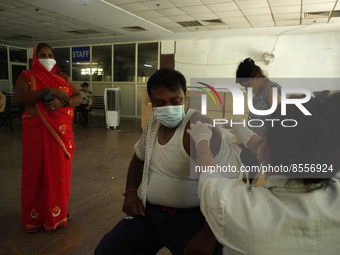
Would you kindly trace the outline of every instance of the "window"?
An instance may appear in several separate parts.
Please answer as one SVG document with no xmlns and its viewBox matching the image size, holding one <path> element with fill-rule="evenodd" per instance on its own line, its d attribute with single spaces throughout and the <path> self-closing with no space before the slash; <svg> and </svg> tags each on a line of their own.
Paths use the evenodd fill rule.
<svg viewBox="0 0 340 255">
<path fill-rule="evenodd" d="M 91 72 L 93 81 L 105 81 L 109 82 L 112 81 L 111 69 L 111 65 L 112 61 L 111 62 L 112 51 L 112 47 L 113 46 L 110 45 L 106 46 L 93 46 L 92 49 L 92 70 Z"/>
<path fill-rule="evenodd" d="M 0 79 L 8 80 L 8 62 L 7 51 L 7 47 L 0 46 Z"/>
<path fill-rule="evenodd" d="M 25 65 L 27 62 L 27 53 L 26 49 L 10 48 L 10 62 L 24 63 Z"/>
<path fill-rule="evenodd" d="M 142 44 L 138 44 L 138 74 L 137 81 L 140 82 L 147 82 L 148 78 L 158 69 L 158 43 L 140 43 Z"/>
<path fill-rule="evenodd" d="M 72 47 L 72 79 L 75 81 L 90 81 L 90 47 L 86 46 L 88 47 Z"/>
<path fill-rule="evenodd" d="M 53 51 L 57 64 L 61 71 L 65 73 L 70 76 L 70 48 L 68 47 L 66 48 L 54 48 Z"/>
<path fill-rule="evenodd" d="M 122 81 L 131 82 L 135 81 L 135 44 L 128 44 L 120 45 L 120 44 L 114 46 L 114 81 Z"/>
</svg>

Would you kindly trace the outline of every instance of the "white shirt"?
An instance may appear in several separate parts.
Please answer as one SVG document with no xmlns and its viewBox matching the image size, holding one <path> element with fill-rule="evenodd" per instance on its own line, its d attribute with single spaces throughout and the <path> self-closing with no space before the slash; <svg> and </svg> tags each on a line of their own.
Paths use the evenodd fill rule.
<svg viewBox="0 0 340 255">
<path fill-rule="evenodd" d="M 340 254 L 340 186 L 339 179 L 333 178 L 325 189 L 319 189 L 309 192 L 300 181 L 289 180 L 285 177 L 278 178 L 273 176 L 266 179 L 264 186 L 250 186 L 237 179 L 213 178 L 207 174 L 202 174 L 199 183 L 199 196 L 201 200 L 201 209 L 217 239 L 225 248 L 226 254 L 271 255 L 291 254 L 296 255 L 311 255 L 315 254 L 326 255 Z"/>
</svg>

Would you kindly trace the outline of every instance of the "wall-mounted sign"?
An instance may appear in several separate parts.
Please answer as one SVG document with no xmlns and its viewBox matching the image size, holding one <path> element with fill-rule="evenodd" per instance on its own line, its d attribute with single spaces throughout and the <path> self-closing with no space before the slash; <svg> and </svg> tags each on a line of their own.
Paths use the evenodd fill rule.
<svg viewBox="0 0 340 255">
<path fill-rule="evenodd" d="M 86 62 L 90 61 L 90 47 L 88 46 L 86 47 L 72 47 L 72 62 Z"/>
</svg>

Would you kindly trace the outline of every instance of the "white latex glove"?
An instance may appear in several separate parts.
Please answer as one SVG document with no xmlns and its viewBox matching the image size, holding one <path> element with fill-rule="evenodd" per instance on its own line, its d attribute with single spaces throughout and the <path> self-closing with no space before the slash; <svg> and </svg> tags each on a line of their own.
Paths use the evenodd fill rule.
<svg viewBox="0 0 340 255">
<path fill-rule="evenodd" d="M 237 142 L 239 142 L 243 144 L 246 148 L 250 148 L 247 145 L 247 144 L 252 136 L 256 134 L 247 127 L 243 127 L 245 126 L 238 124 L 234 124 L 236 125 L 232 125 L 232 127 L 234 131 L 237 138 Z"/>
<path fill-rule="evenodd" d="M 190 129 L 187 129 L 187 132 L 195 142 L 196 145 L 196 147 L 198 143 L 203 140 L 207 140 L 209 143 L 211 136 L 212 138 L 212 133 L 211 129 L 212 125 L 208 123 L 202 123 L 199 121 L 197 121 L 197 122 L 190 125 Z"/>
</svg>

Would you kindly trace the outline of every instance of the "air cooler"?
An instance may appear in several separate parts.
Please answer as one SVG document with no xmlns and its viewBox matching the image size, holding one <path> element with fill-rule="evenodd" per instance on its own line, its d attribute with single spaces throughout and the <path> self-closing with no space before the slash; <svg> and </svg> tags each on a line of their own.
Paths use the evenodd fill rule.
<svg viewBox="0 0 340 255">
<path fill-rule="evenodd" d="M 106 88 L 104 92 L 105 115 L 107 129 L 108 128 L 113 127 L 116 129 L 118 125 L 119 127 L 120 121 L 120 88 Z"/>
</svg>

